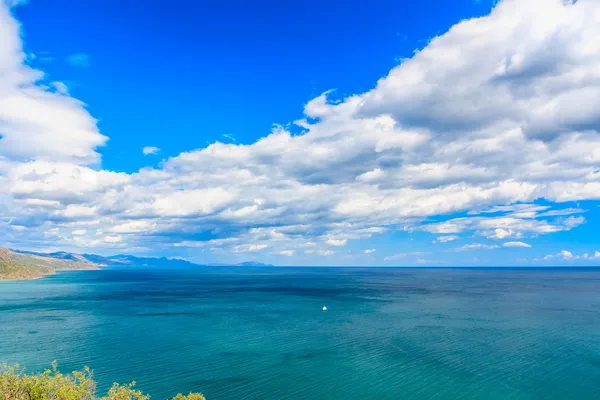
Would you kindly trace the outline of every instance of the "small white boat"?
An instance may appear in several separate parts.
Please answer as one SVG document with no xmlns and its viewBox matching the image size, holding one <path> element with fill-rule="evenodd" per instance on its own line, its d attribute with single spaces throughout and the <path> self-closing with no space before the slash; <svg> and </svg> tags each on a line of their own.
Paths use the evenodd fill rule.
<svg viewBox="0 0 600 400">
<path fill-rule="evenodd" d="M 325 306 L 323 306 L 322 309 L 322 311 L 327 311 L 327 307 Z"/>
</svg>

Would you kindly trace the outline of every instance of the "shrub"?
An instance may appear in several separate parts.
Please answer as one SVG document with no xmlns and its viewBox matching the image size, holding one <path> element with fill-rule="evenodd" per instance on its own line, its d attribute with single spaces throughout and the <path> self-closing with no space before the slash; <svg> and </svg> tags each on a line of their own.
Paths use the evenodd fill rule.
<svg viewBox="0 0 600 400">
<path fill-rule="evenodd" d="M 59 372 L 54 362 L 52 368 L 36 374 L 26 374 L 18 365 L 14 366 L 3 365 L 0 369 L 0 400 L 150 400 L 149 396 L 134 388 L 136 382 L 126 385 L 113 384 L 106 397 L 96 397 L 96 385 L 90 369 L 86 367 L 81 371 L 77 371 L 66 375 Z M 203 395 L 191 392 L 187 397 L 179 393 L 173 400 L 205 400 Z"/>
</svg>

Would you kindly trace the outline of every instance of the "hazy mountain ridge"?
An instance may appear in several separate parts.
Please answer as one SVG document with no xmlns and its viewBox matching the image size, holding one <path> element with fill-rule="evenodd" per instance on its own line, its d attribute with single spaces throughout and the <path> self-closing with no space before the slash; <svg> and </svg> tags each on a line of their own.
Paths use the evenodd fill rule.
<svg viewBox="0 0 600 400">
<path fill-rule="evenodd" d="M 89 270 L 98 269 L 98 265 L 76 258 L 61 258 L 48 256 L 35 253 L 29 253 L 19 252 L 0 247 L 0 280 L 27 280 L 36 279 L 48 274 L 53 274 L 60 270 Z"/>
<path fill-rule="evenodd" d="M 247 261 L 235 264 L 215 263 L 210 263 L 205 266 L 217 267 L 221 266 L 223 267 L 227 266 L 248 267 L 265 267 L 272 266 L 274 265 L 257 262 L 251 261 Z"/>
<path fill-rule="evenodd" d="M 60 260 L 65 262 L 89 264 L 99 267 L 124 266 L 141 267 L 166 267 L 175 268 L 198 267 L 217 267 L 221 266 L 248 267 L 256 267 L 271 266 L 271 265 L 258 262 L 248 261 L 234 264 L 220 263 L 214 263 L 204 264 L 194 263 L 187 260 L 177 258 L 155 257 L 140 257 L 124 254 L 109 256 L 105 256 L 83 253 L 84 254 L 70 253 L 62 251 L 49 253 L 45 253 L 19 250 L 6 250 L 18 255 L 25 255 L 33 257 L 40 257 L 46 259 Z"/>
</svg>

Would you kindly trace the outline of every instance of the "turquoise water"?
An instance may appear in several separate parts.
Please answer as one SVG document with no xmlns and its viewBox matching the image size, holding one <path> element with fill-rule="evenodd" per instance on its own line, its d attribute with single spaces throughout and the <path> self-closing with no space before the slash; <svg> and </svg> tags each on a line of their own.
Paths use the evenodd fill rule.
<svg viewBox="0 0 600 400">
<path fill-rule="evenodd" d="M 589 399 L 600 397 L 600 270 L 521 270 L 269 268 L 263 269 L 214 268 L 193 270 L 163 271 L 110 270 L 63 273 L 36 281 L 0 283 L 0 362 L 20 363 L 30 370 L 40 370 L 56 360 L 64 371 L 91 365 L 102 390 L 114 381 L 125 382 L 136 380 L 139 388 L 160 400 L 179 392 L 201 391 L 210 399 L 465 399 Z"/>
</svg>

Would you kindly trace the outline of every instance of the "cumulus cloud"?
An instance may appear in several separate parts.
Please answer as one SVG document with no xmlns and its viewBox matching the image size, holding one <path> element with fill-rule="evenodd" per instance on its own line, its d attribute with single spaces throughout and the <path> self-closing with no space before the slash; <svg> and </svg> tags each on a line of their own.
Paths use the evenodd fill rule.
<svg viewBox="0 0 600 400">
<path fill-rule="evenodd" d="M 143 148 L 142 151 L 144 155 L 150 155 L 157 154 L 160 150 L 160 148 L 152 146 L 147 146 Z"/>
<path fill-rule="evenodd" d="M 107 243 L 118 243 L 122 241 L 122 236 L 118 235 L 116 236 L 104 236 L 101 240 Z"/>
<path fill-rule="evenodd" d="M 346 239 L 328 239 L 326 242 L 328 245 L 341 247 L 346 245 L 347 241 Z"/>
<path fill-rule="evenodd" d="M 415 252 L 410 252 L 398 253 L 388 256 L 387 256 L 383 259 L 387 261 L 403 259 L 410 257 L 416 257 L 417 260 L 422 258 L 419 257 L 425 255 L 431 254 L 428 252 L 422 252 L 419 251 Z"/>
<path fill-rule="evenodd" d="M 554 258 L 557 258 L 565 260 L 570 260 L 579 258 L 578 256 L 574 256 L 571 252 L 566 250 L 562 250 L 562 251 L 558 253 L 555 255 L 548 255 L 544 257 L 544 260 L 550 260 Z"/>
<path fill-rule="evenodd" d="M 556 217 L 552 219 L 542 219 L 537 213 L 532 213 L 525 217 L 512 213 L 504 214 L 491 217 L 484 216 L 466 217 L 456 218 L 437 223 L 423 224 L 420 229 L 436 234 L 442 234 L 459 233 L 467 231 L 475 231 L 480 235 L 490 239 L 505 239 L 511 237 L 519 238 L 528 235 L 537 235 L 564 231 L 568 231 L 584 223 L 586 219 L 582 216 Z"/>
<path fill-rule="evenodd" d="M 556 202 L 600 199 L 600 109 L 596 106 L 600 100 L 600 10 L 594 0 L 567 2 L 560 0 L 503 0 L 488 16 L 462 21 L 389 72 L 372 90 L 333 103 L 327 92 L 306 103 L 303 118 L 295 122 L 305 132 L 298 136 L 280 125 L 254 144 L 218 143 L 169 158 L 156 168 L 147 167 L 130 174 L 102 170 L 97 148 L 107 142 L 82 102 L 46 83 L 44 74 L 26 65 L 19 25 L 3 2 L 0 7 L 0 115 L 0 233 L 11 243 L 36 243 L 55 246 L 124 245 L 158 250 L 162 246 L 218 248 L 233 252 L 290 251 L 313 243 L 307 254 L 332 255 L 332 251 L 318 247 L 324 244 L 338 246 L 400 227 L 450 237 L 469 230 L 489 239 L 513 239 L 570 230 L 584 223 L 583 210 L 557 207 Z M 110 233 L 103 238 L 121 238 L 117 241 L 98 239 L 97 231 Z M 470 213 L 461 218 L 439 218 L 454 213 Z M 87 229 L 74 243 L 73 230 Z M 530 204 L 540 198 L 551 206 Z"/>
<path fill-rule="evenodd" d="M 233 248 L 233 252 L 237 253 L 254 252 L 262 250 L 268 247 L 270 247 L 266 244 L 245 244 L 241 245 L 238 245 Z"/>
<path fill-rule="evenodd" d="M 516 247 L 529 248 L 533 247 L 531 245 L 524 242 L 518 241 L 510 241 L 512 242 L 507 242 L 503 243 L 502 247 Z"/>
<path fill-rule="evenodd" d="M 563 258 L 563 259 L 567 260 L 575 258 L 580 258 L 577 256 L 575 256 L 569 251 L 564 250 L 557 254 L 557 257 Z"/>
<path fill-rule="evenodd" d="M 335 254 L 335 252 L 330 250 L 306 250 L 304 253 L 308 255 L 314 255 L 327 256 L 331 256 Z"/>
<path fill-rule="evenodd" d="M 371 254 L 377 251 L 375 250 L 377 249 L 368 249 L 363 251 L 365 252 L 363 253 L 367 254 Z"/>
<path fill-rule="evenodd" d="M 567 250 L 562 250 L 560 253 L 547 255 L 543 257 L 543 261 L 560 260 L 566 261 L 585 260 L 592 260 L 590 261 L 600 260 L 600 252 L 596 251 L 591 256 L 588 252 L 580 255 L 576 255 L 571 252 Z M 535 261 L 540 261 L 539 259 Z"/>
<path fill-rule="evenodd" d="M 462 250 L 466 251 L 471 250 L 490 250 L 499 248 L 499 246 L 497 245 L 492 245 L 477 243 L 473 243 L 475 244 L 467 244 L 459 248 L 458 250 Z"/>
<path fill-rule="evenodd" d="M 100 134 L 96 125 L 96 120 L 89 115 L 83 103 L 71 97 L 62 90 L 57 91 L 45 81 L 45 74 L 32 68 L 25 63 L 26 58 L 21 41 L 19 25 L 4 2 L 0 2 L 0 35 L 2 42 L 0 49 L 0 173 L 12 165 L 7 162 L 20 162 L 33 160 L 58 162 L 65 161 L 76 164 L 96 164 L 101 159 L 95 149 L 105 144 L 107 138 Z"/>
<path fill-rule="evenodd" d="M 497 228 L 493 230 L 487 235 L 488 238 L 495 239 L 503 239 L 511 236 L 515 233 L 510 229 L 507 229 Z"/>
<path fill-rule="evenodd" d="M 457 240 L 459 239 L 459 236 L 453 235 L 450 235 L 446 236 L 441 236 L 437 237 L 435 241 L 442 243 L 445 243 Z"/>
</svg>

